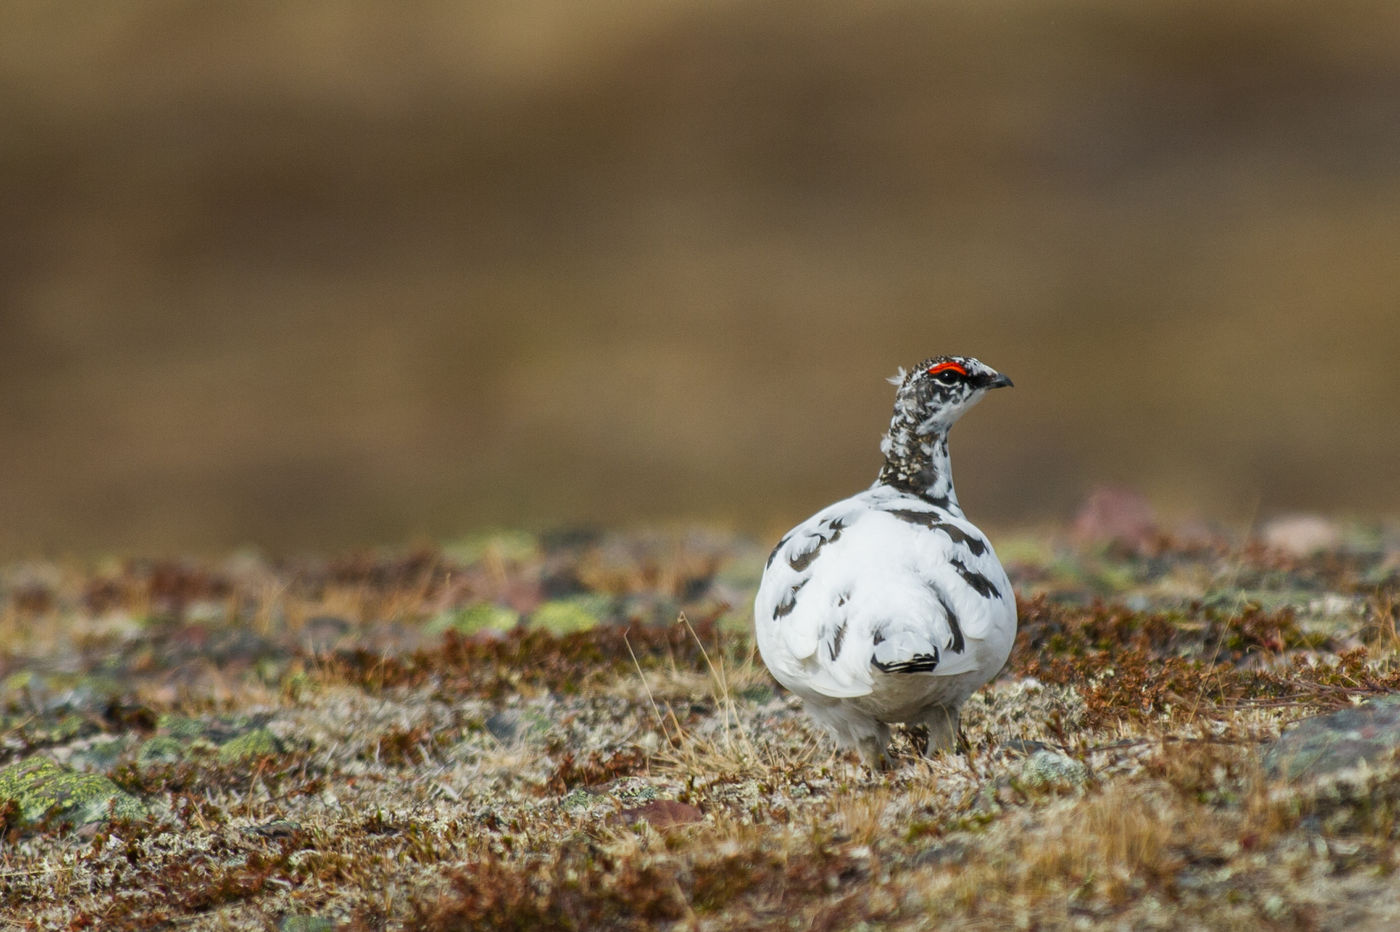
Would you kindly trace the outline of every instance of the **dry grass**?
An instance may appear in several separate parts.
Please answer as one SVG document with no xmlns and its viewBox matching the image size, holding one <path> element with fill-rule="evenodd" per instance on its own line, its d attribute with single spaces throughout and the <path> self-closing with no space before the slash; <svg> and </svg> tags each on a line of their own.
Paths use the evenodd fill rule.
<svg viewBox="0 0 1400 932">
<path fill-rule="evenodd" d="M 650 677 L 637 665 L 637 674 L 665 743 L 652 758 L 662 769 L 681 774 L 713 773 L 736 778 L 752 778 L 775 771 L 788 771 L 806 764 L 818 750 L 815 739 L 798 745 L 762 739 L 741 713 L 738 694 L 746 690 L 769 690 L 770 678 L 757 659 L 755 647 L 744 638 L 743 661 L 735 667 L 722 649 L 712 656 L 683 612 L 677 622 L 692 638 L 705 664 L 703 677 L 671 666 L 660 675 Z M 699 696 L 707 696 L 710 710 L 702 722 L 688 727 L 677 713 L 677 704 L 692 705 Z"/>
</svg>

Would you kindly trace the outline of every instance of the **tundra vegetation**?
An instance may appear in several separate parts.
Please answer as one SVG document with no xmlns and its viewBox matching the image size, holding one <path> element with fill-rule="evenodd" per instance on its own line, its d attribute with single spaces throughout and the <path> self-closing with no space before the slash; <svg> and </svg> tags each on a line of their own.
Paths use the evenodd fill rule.
<svg viewBox="0 0 1400 932">
<path fill-rule="evenodd" d="M 960 751 L 922 759 L 916 733 L 896 737 L 894 769 L 874 774 L 833 748 L 755 658 L 749 606 L 767 550 L 746 538 L 713 531 L 493 533 L 443 546 L 280 561 L 242 553 L 219 561 L 122 559 L 92 565 L 21 562 L 0 569 L 0 916 L 6 929 L 141 929 L 926 928 L 931 920 L 985 928 L 1378 928 L 1400 920 L 1400 890 L 1391 876 L 1400 855 L 1400 632 L 1400 528 L 1337 524 L 1320 549 L 1201 531 L 1076 544 L 1049 532 L 994 536 L 1018 592 L 1020 632 L 1009 666 L 965 706 Z"/>
</svg>

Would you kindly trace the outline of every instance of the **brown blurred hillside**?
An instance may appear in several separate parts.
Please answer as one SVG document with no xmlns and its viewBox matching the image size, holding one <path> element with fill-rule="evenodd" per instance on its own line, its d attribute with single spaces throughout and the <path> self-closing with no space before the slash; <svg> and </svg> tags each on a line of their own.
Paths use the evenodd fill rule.
<svg viewBox="0 0 1400 932">
<path fill-rule="evenodd" d="M 486 524 L 711 518 L 771 532 L 873 479 L 894 369 L 934 352 L 971 352 L 1015 377 L 1018 388 L 990 400 L 954 434 L 960 494 L 972 517 L 994 525 L 1063 519 L 1086 490 L 1107 481 L 1144 489 L 1164 511 L 1236 522 L 1295 508 L 1366 514 L 1400 509 L 1400 4 L 1247 2 L 741 3 L 514 0 L 209 4 L 148 0 L 87 7 L 14 0 L 0 7 L 0 440 L 0 553 L 331 546 L 461 532 Z"/>
</svg>

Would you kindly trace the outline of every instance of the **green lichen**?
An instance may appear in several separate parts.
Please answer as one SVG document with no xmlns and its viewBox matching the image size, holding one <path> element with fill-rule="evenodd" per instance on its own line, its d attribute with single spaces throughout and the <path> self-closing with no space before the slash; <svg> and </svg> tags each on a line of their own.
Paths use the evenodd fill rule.
<svg viewBox="0 0 1400 932">
<path fill-rule="evenodd" d="M 505 562 L 522 563 L 538 558 L 539 542 L 535 536 L 527 532 L 515 530 L 496 530 L 473 535 L 443 546 L 443 554 L 463 563 L 470 564 L 486 559 Z"/>
<path fill-rule="evenodd" d="M 169 735 L 159 735 L 145 741 L 140 747 L 137 753 L 137 761 L 142 764 L 163 763 L 176 763 L 185 757 L 185 745 L 178 739 Z"/>
<path fill-rule="evenodd" d="M 1090 774 L 1087 767 L 1081 762 L 1059 752 L 1042 749 L 1034 753 L 1023 762 L 1019 776 L 1022 783 L 1028 787 L 1039 788 L 1058 786 L 1078 786 L 1088 782 Z"/>
<path fill-rule="evenodd" d="M 600 797 L 595 793 L 584 787 L 576 787 L 561 799 L 560 804 L 566 811 L 575 812 L 588 810 L 600 802 Z"/>
<path fill-rule="evenodd" d="M 508 631 L 518 624 L 520 617 L 519 613 L 509 607 L 488 603 L 480 603 L 454 611 L 441 613 L 429 622 L 427 629 L 430 633 L 440 634 L 449 630 L 462 634 L 473 634 L 484 631 Z"/>
<path fill-rule="evenodd" d="M 303 915 L 292 915 L 284 918 L 278 925 L 279 932 L 332 932 L 336 924 L 331 920 L 323 917 Z"/>
<path fill-rule="evenodd" d="M 653 801 L 660 798 L 660 793 L 654 785 L 635 777 L 621 778 L 609 791 L 610 795 L 621 802 L 628 804 L 633 804 Z"/>
<path fill-rule="evenodd" d="M 198 719 L 174 714 L 166 714 L 160 716 L 157 722 L 157 729 L 164 734 L 176 739 L 189 740 L 205 736 L 207 731 L 206 725 Z"/>
<path fill-rule="evenodd" d="M 15 694 L 26 693 L 42 686 L 43 682 L 42 677 L 34 671 L 28 670 L 20 670 L 7 676 L 0 680 L 0 695 L 10 696 Z"/>
<path fill-rule="evenodd" d="M 221 763 L 232 763 L 281 753 L 281 744 L 273 733 L 265 728 L 256 728 L 226 742 L 219 747 L 218 756 Z"/>
<path fill-rule="evenodd" d="M 598 625 L 610 614 L 611 600 L 604 596 L 584 595 L 548 602 L 540 606 L 530 617 L 530 625 L 558 636 L 590 630 Z"/>
</svg>

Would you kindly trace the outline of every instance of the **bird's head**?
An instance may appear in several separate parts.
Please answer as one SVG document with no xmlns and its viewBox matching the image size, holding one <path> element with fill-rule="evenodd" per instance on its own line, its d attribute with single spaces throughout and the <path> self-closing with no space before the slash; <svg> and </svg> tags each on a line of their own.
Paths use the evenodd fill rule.
<svg viewBox="0 0 1400 932">
<path fill-rule="evenodd" d="M 896 398 L 896 416 L 914 424 L 915 433 L 922 435 L 943 433 L 991 389 L 1012 386 L 1012 380 L 974 358 L 965 356 L 937 356 L 924 361 L 908 371 L 901 370 L 891 381 L 899 386 Z"/>
</svg>

